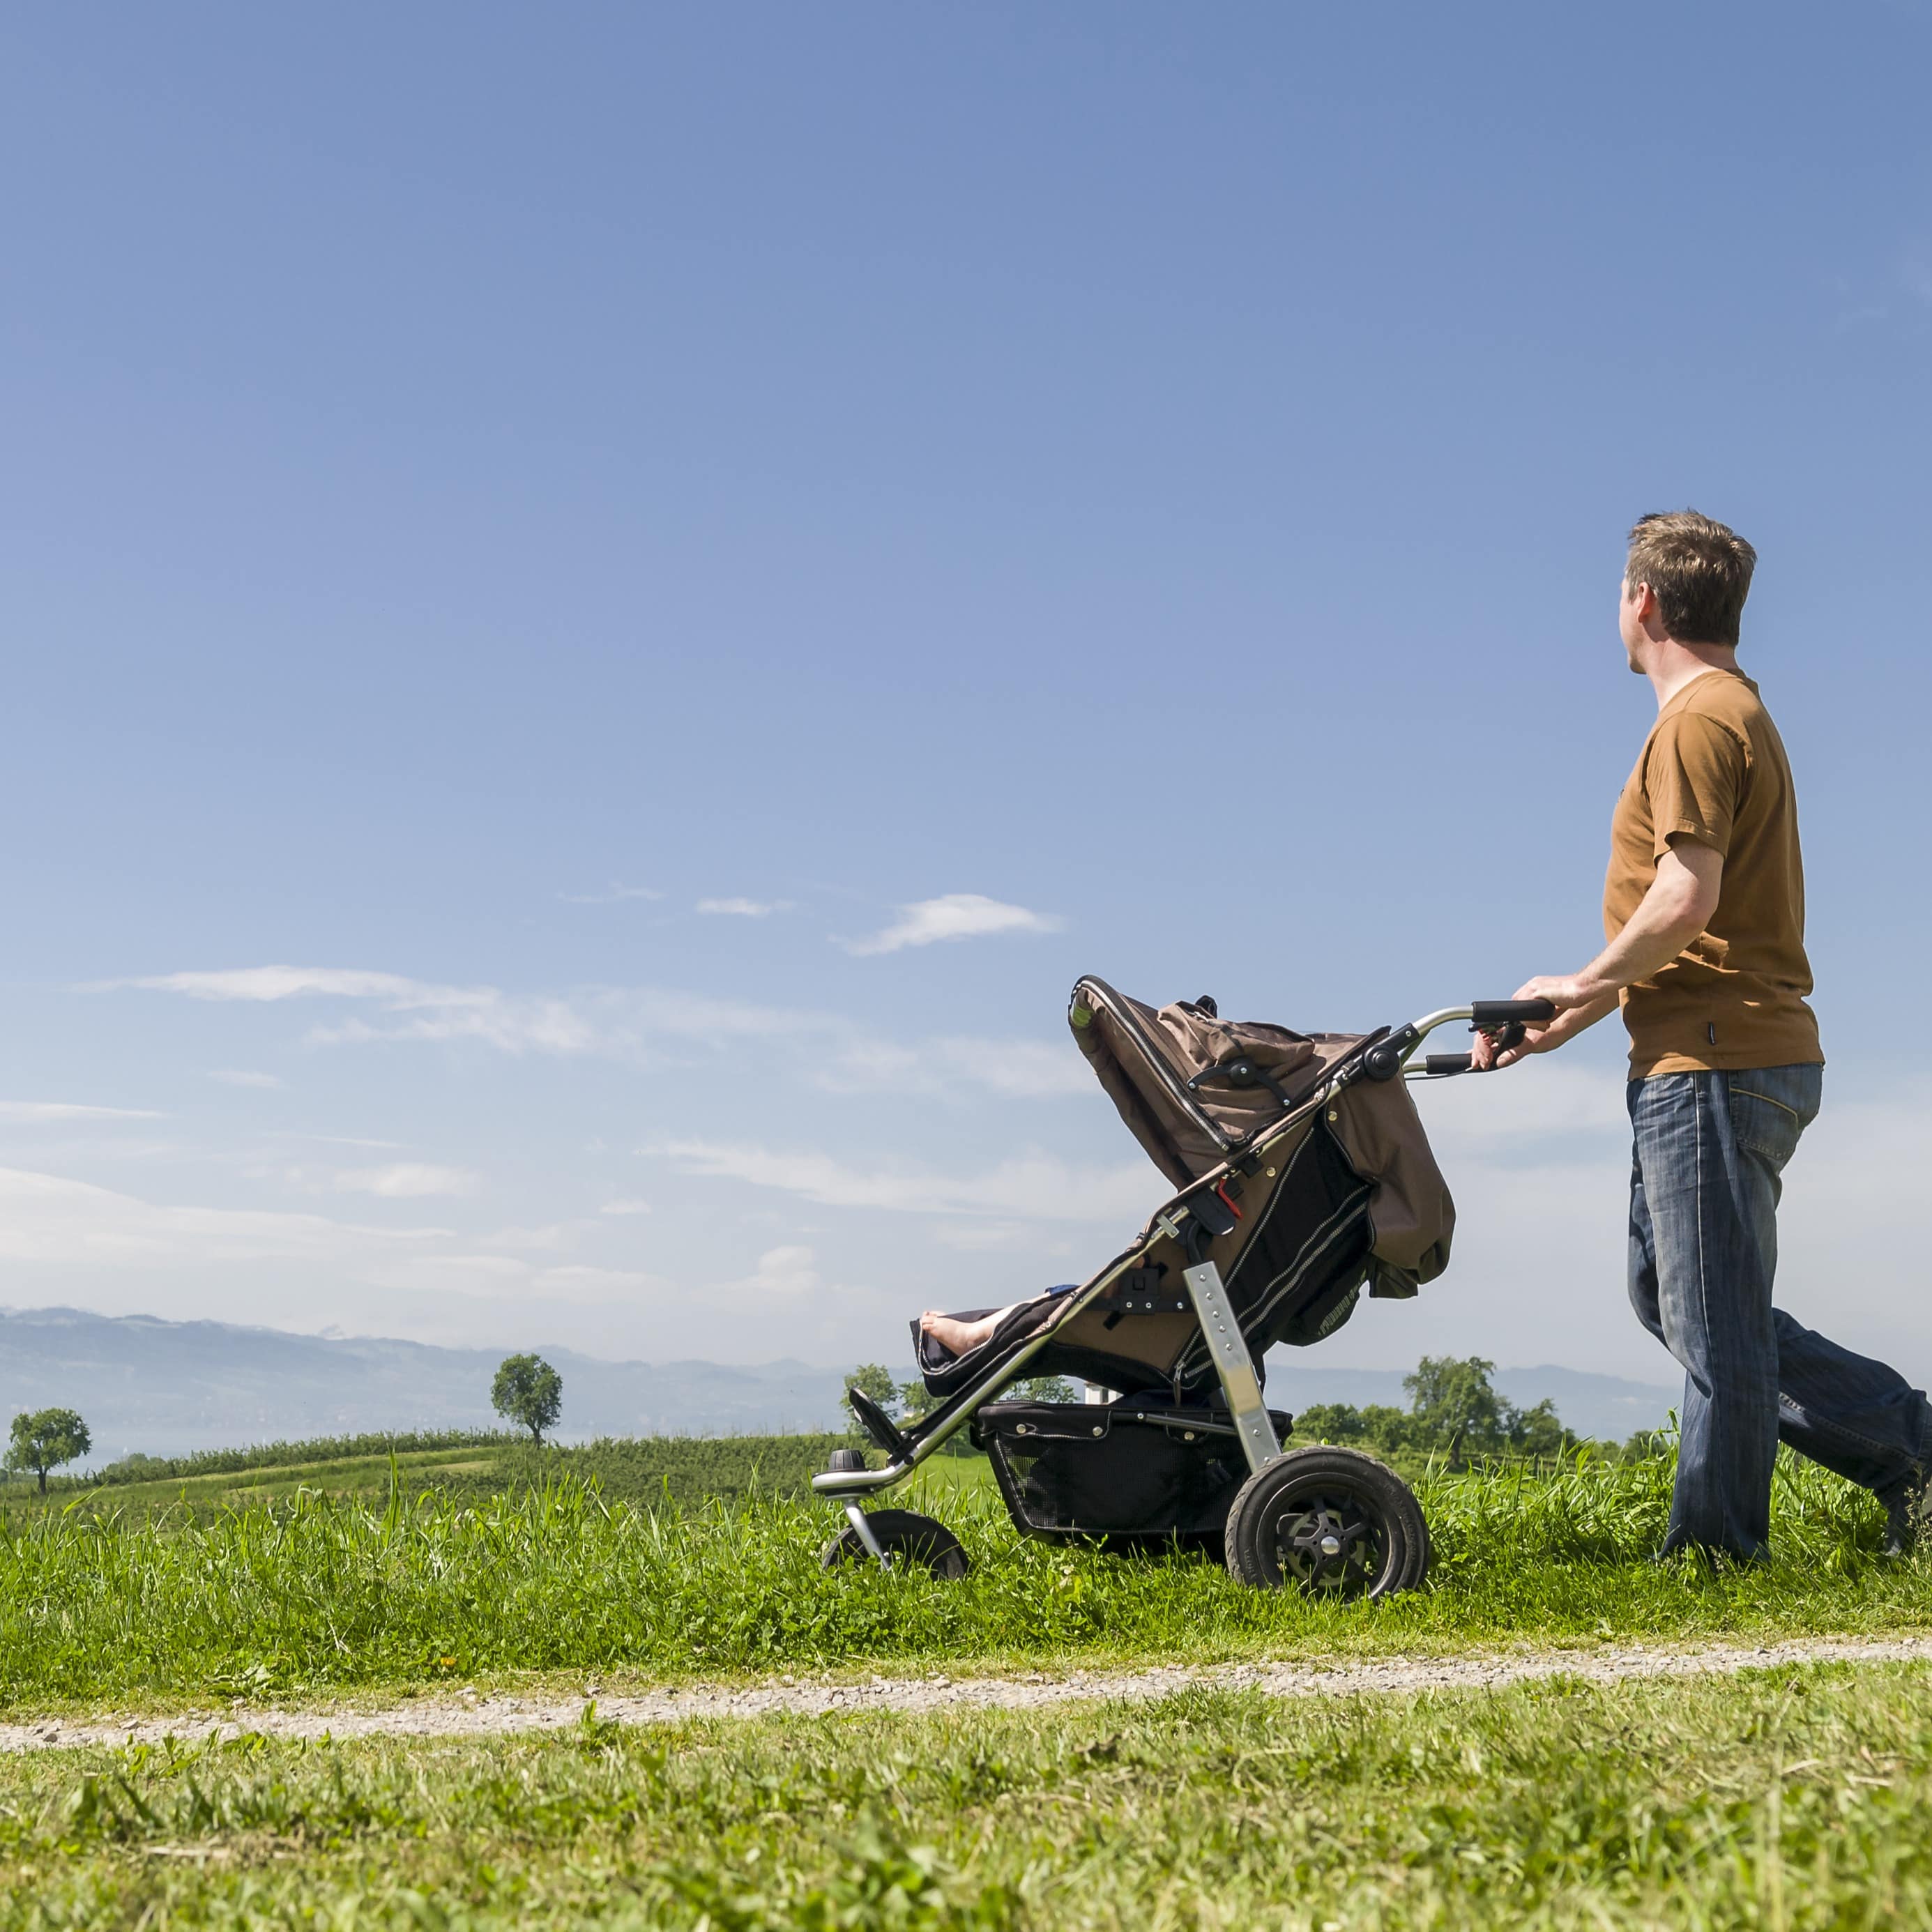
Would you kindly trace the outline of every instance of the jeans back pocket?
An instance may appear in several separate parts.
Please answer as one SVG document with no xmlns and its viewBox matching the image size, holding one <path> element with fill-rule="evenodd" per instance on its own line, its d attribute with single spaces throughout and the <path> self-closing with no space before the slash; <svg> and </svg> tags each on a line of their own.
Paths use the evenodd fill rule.
<svg viewBox="0 0 1932 1932">
<path fill-rule="evenodd" d="M 1738 1144 L 1780 1170 L 1794 1152 L 1802 1133 L 1817 1114 L 1821 1096 L 1822 1066 L 1800 1066 L 1733 1072 L 1727 1078 L 1727 1100 L 1732 1130 Z"/>
</svg>

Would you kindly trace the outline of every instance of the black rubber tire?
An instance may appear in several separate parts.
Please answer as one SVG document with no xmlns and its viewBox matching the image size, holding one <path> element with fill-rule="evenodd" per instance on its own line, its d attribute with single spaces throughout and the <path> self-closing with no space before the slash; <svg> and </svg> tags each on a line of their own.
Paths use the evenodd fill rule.
<svg viewBox="0 0 1932 1932">
<path fill-rule="evenodd" d="M 970 1562 L 955 1534 L 936 1520 L 901 1509 L 868 1511 L 867 1524 L 895 1568 L 916 1564 L 942 1580 L 959 1581 L 968 1574 Z M 829 1570 L 854 1561 L 873 1564 L 874 1559 L 850 1523 L 821 1552 L 821 1567 Z"/>
<path fill-rule="evenodd" d="M 1259 1588 L 1297 1587 L 1317 1598 L 1378 1598 L 1419 1586 L 1426 1575 L 1431 1554 L 1427 1528 L 1412 1491 L 1393 1471 L 1370 1456 L 1346 1448 L 1312 1447 L 1291 1452 L 1248 1478 L 1230 1507 L 1223 1538 L 1226 1568 L 1237 1580 Z"/>
</svg>

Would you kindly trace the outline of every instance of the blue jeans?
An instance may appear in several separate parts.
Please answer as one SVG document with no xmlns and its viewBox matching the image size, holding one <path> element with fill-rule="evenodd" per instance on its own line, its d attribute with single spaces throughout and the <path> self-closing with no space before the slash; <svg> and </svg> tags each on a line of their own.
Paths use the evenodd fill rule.
<svg viewBox="0 0 1932 1932">
<path fill-rule="evenodd" d="M 1750 1558 L 1767 1550 L 1773 1462 L 1779 1438 L 1823 1466 L 1880 1494 L 1901 1484 L 1932 1443 L 1932 1407 L 1892 1368 L 1840 1348 L 1772 1306 L 1781 1172 L 1821 1102 L 1822 1066 L 1794 1065 L 1762 1070 L 1667 1073 L 1630 1082 L 1627 1097 L 1635 1137 L 1629 1239 L 1629 1294 L 1637 1316 L 1685 1369 L 1678 1471 L 1665 1550 L 1692 1546 Z"/>
</svg>

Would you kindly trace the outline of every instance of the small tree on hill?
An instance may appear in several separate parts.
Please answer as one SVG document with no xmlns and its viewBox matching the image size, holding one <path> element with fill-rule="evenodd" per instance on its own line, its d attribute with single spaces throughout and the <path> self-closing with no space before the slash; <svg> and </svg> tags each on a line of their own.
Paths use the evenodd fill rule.
<svg viewBox="0 0 1932 1932">
<path fill-rule="evenodd" d="M 86 1455 L 91 1448 L 91 1433 L 81 1416 L 72 1409 L 51 1408 L 35 1412 L 22 1412 L 14 1416 L 3 1464 L 9 1470 L 31 1471 L 38 1476 L 39 1492 L 46 1492 L 47 1472 Z"/>
<path fill-rule="evenodd" d="M 492 1406 L 499 1414 L 531 1432 L 536 1446 L 542 1447 L 544 1432 L 554 1427 L 560 1417 L 562 1383 L 559 1372 L 535 1354 L 517 1354 L 505 1358 L 496 1373 L 491 1391 Z"/>
</svg>

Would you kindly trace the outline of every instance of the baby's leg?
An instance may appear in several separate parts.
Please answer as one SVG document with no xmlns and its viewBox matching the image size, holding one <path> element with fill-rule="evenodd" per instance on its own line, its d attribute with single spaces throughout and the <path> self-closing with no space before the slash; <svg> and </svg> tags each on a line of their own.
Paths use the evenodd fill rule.
<svg viewBox="0 0 1932 1932">
<path fill-rule="evenodd" d="M 920 1318 L 922 1331 L 931 1336 L 955 1356 L 964 1355 L 988 1340 L 1004 1319 L 1021 1304 L 1018 1302 L 972 1321 L 962 1321 L 938 1311 L 927 1311 Z"/>
</svg>

